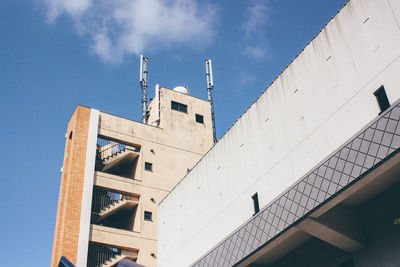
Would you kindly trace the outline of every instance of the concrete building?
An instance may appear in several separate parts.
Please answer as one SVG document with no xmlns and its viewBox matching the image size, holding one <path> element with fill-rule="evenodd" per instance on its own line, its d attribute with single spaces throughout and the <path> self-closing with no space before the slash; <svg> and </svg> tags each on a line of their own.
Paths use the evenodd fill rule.
<svg viewBox="0 0 400 267">
<path fill-rule="evenodd" d="M 259 97 L 219 141 L 178 184 L 159 205 L 159 231 L 158 243 L 160 267 L 187 266 L 400 266 L 400 87 L 400 0 L 350 0 Z"/>
<path fill-rule="evenodd" d="M 157 86 L 154 100 L 150 103 L 148 124 L 141 123 L 82 106 L 78 106 L 71 118 L 66 135 L 66 142 L 52 257 L 52 266 L 57 266 L 60 257 L 64 256 L 77 266 L 103 267 L 116 265 L 119 261 L 128 259 L 145 266 L 157 266 L 157 224 L 158 220 L 157 205 L 179 181 L 210 148 L 214 144 L 213 135 L 210 102 L 190 96 L 186 88 L 178 87 L 173 90 Z"/>
</svg>

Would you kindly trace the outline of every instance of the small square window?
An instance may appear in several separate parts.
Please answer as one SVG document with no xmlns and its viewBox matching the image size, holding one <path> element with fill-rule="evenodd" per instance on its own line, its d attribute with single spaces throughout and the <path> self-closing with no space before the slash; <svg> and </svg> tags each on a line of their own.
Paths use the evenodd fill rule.
<svg viewBox="0 0 400 267">
<path fill-rule="evenodd" d="M 152 221 L 152 212 L 146 211 L 144 213 L 144 219 L 148 221 Z"/>
<path fill-rule="evenodd" d="M 196 117 L 196 122 L 203 124 L 204 122 L 204 117 L 201 115 L 197 114 L 195 115 Z"/>
<path fill-rule="evenodd" d="M 152 164 L 153 163 L 145 162 L 145 170 L 148 171 L 153 171 Z"/>
</svg>

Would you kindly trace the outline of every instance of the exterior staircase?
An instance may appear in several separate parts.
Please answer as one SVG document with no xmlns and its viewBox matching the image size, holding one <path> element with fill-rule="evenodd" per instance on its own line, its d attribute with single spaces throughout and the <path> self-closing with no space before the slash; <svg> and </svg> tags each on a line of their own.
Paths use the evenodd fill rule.
<svg viewBox="0 0 400 267">
<path fill-rule="evenodd" d="M 117 165 L 125 159 L 129 158 L 133 160 L 139 156 L 139 153 L 140 149 L 136 147 L 132 146 L 118 144 L 113 146 L 108 146 L 103 150 L 98 151 L 96 165 L 98 165 L 98 169 L 104 172 L 112 168 Z"/>
<path fill-rule="evenodd" d="M 131 146 L 127 146 L 126 144 L 125 148 L 122 149 L 117 152 L 114 153 L 107 157 L 103 158 L 103 164 L 106 165 L 107 165 L 113 162 L 114 161 L 119 159 L 128 154 L 129 153 L 134 152 L 138 153 L 137 148 Z"/>
<path fill-rule="evenodd" d="M 101 265 L 100 267 L 110 267 L 114 266 L 120 262 L 121 260 L 126 259 L 130 259 L 132 260 L 136 258 L 138 256 L 134 257 L 133 255 L 127 255 L 121 254 L 123 255 L 116 255 L 112 257 Z"/>
<path fill-rule="evenodd" d="M 121 261 L 125 259 L 125 261 L 135 261 L 138 256 L 138 251 L 128 250 L 110 246 L 99 244 L 93 243 L 89 243 L 88 260 L 87 267 L 109 267 L 117 265 Z"/>
<path fill-rule="evenodd" d="M 138 202 L 132 199 L 122 198 L 123 199 L 113 201 L 112 203 L 101 210 L 100 211 L 98 215 L 97 221 L 103 220 L 105 218 L 111 215 L 121 209 L 132 208 L 138 204 Z"/>
</svg>

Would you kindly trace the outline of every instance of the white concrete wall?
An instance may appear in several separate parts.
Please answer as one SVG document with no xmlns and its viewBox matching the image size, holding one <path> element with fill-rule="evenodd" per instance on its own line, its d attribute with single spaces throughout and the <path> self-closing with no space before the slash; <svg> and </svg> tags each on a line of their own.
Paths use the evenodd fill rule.
<svg viewBox="0 0 400 267">
<path fill-rule="evenodd" d="M 83 183 L 82 204 L 80 220 L 79 236 L 77 254 L 77 266 L 86 266 L 87 264 L 88 247 L 89 241 L 90 220 L 92 199 L 93 187 L 94 174 L 96 153 L 96 147 L 98 130 L 99 118 L 99 111 L 95 109 L 91 109 L 90 114 L 90 119 L 88 135 L 86 156 L 85 169 L 85 174 Z"/>
<path fill-rule="evenodd" d="M 257 191 L 262 208 L 375 117 L 380 111 L 373 92 L 384 84 L 390 103 L 400 98 L 400 0 L 351 0 L 311 42 L 244 114 L 214 147 L 163 201 L 159 207 L 159 266 L 188 266 L 209 250 L 253 215 L 252 195 Z"/>
</svg>

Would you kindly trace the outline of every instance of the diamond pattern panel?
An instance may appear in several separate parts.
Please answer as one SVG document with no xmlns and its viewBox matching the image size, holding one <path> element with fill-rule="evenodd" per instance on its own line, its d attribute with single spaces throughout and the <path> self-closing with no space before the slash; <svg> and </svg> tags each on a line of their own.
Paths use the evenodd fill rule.
<svg viewBox="0 0 400 267">
<path fill-rule="evenodd" d="M 303 177 L 291 188 L 279 198 L 262 209 L 258 214 L 192 265 L 193 267 L 208 266 L 233 266 L 262 245 L 268 242 L 284 230 L 290 227 L 298 220 L 345 187 L 365 173 L 375 165 L 400 148 L 400 100 L 369 124 L 355 137 L 336 150 L 330 157 L 319 164 Z"/>
</svg>

